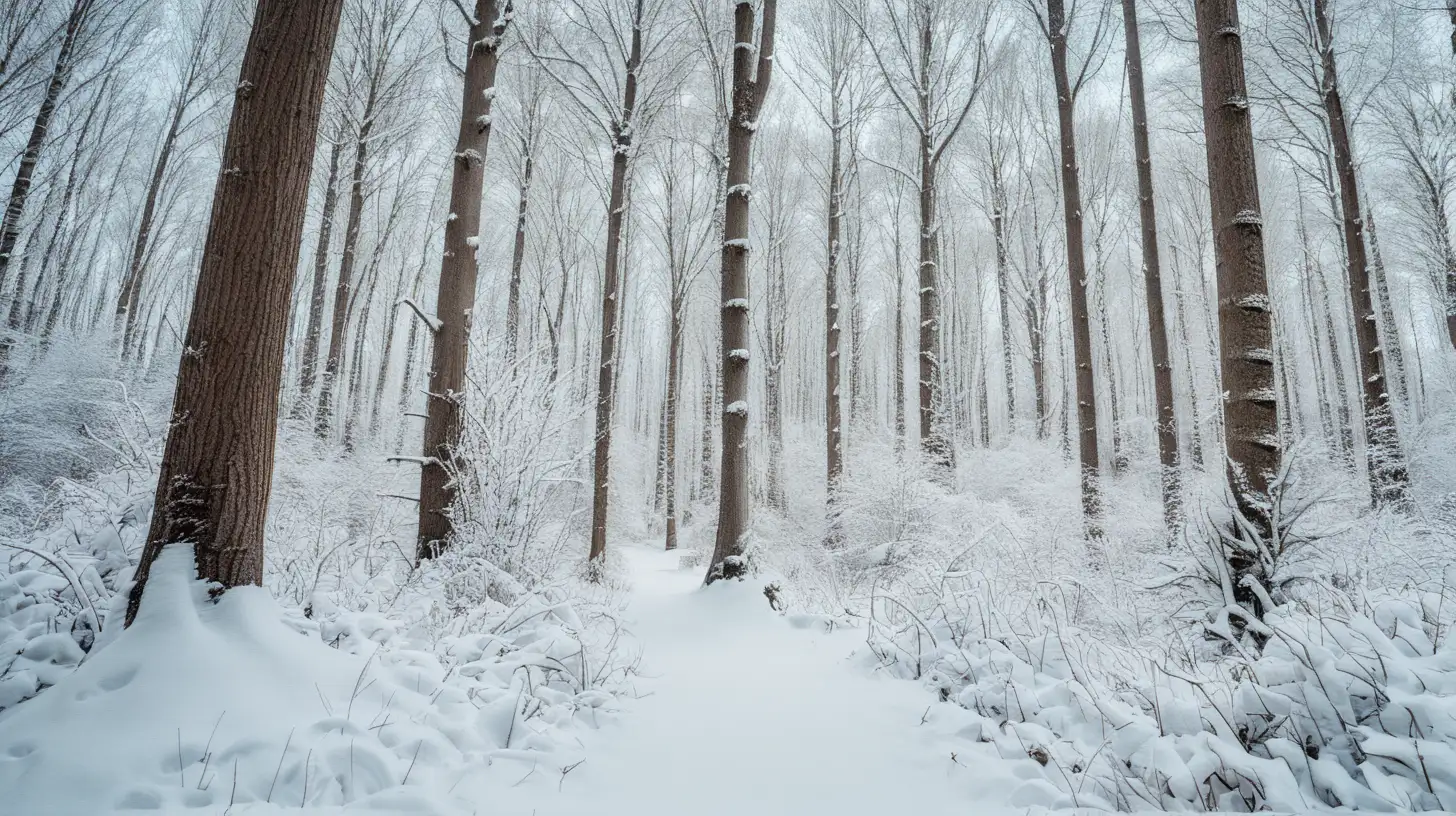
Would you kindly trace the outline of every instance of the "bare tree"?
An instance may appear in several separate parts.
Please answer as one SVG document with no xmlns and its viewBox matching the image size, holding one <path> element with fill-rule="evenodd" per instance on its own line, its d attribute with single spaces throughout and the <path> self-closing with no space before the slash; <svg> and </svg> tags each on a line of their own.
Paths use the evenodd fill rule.
<svg viewBox="0 0 1456 816">
<path fill-rule="evenodd" d="M 867 42 L 889 94 L 906 117 L 917 139 L 918 171 L 911 177 L 919 194 L 918 275 L 919 307 L 919 434 L 921 450 L 945 480 L 953 477 L 954 447 L 944 427 L 938 383 L 942 380 L 939 290 L 941 284 L 937 173 L 947 150 L 959 134 L 992 68 L 989 36 L 991 4 L 979 4 L 969 15 L 962 4 L 945 0 L 884 0 L 878 27 L 863 5 L 851 5 L 849 0 L 838 0 Z"/>
<path fill-rule="evenodd" d="M 444 228 L 445 238 L 435 315 L 419 315 L 429 324 L 433 337 L 420 482 L 417 558 L 432 558 L 439 548 L 447 546 L 454 531 L 451 509 L 457 492 L 451 475 L 461 434 L 461 416 L 478 270 L 476 249 L 480 227 L 484 165 L 492 126 L 491 111 L 501 44 L 511 18 L 512 0 L 477 0 L 472 14 L 466 15 L 467 32 L 462 99 L 458 136 L 453 153 L 449 211 Z"/>
<path fill-rule="evenodd" d="M 197 106 L 208 101 L 218 82 L 232 65 L 232 54 L 226 43 L 229 11 L 222 0 L 203 0 L 196 10 L 196 27 L 189 32 L 190 40 L 183 42 L 179 78 L 170 98 L 167 121 L 153 164 L 133 244 L 130 265 L 118 296 L 115 315 L 123 359 L 129 359 L 136 351 L 138 321 L 137 316 L 151 248 L 159 197 L 180 140 L 210 113 L 212 105 L 206 105 L 199 111 Z"/>
<path fill-rule="evenodd" d="M 602 293 L 593 474 L 593 509 L 589 561 L 598 567 L 605 556 L 610 485 L 610 462 L 620 322 L 619 313 L 623 254 L 623 226 L 627 203 L 629 166 L 635 154 L 634 141 L 666 100 L 674 78 L 672 67 L 662 62 L 669 57 L 675 29 L 664 0 L 566 0 L 560 27 L 580 34 L 581 42 L 568 41 L 552 26 L 543 32 L 544 42 L 531 45 L 539 66 L 561 87 L 594 129 L 606 137 L 611 156 L 611 177 L 607 207 L 607 226 Z"/>
<path fill-rule="evenodd" d="M 1225 394 L 1224 419 L 1229 488 L 1242 523 L 1236 524 L 1234 534 L 1242 539 L 1250 534 L 1271 542 L 1273 520 L 1269 490 L 1280 461 L 1270 304 L 1265 269 L 1264 245 L 1251 119 L 1245 84 L 1244 58 L 1237 0 L 1206 0 L 1195 5 L 1199 51 L 1210 202 L 1218 283 L 1221 378 Z M 1229 593 L 1256 616 L 1262 616 L 1264 591 L 1273 577 L 1263 573 L 1263 561 L 1250 555 L 1262 544 L 1245 540 L 1242 547 L 1228 547 Z"/>
<path fill-rule="evenodd" d="M 1171 533 L 1179 525 L 1181 485 L 1178 456 L 1178 427 L 1173 394 L 1173 383 L 1167 332 L 1160 261 L 1151 153 L 1136 0 L 1122 0 L 1128 89 L 1131 103 L 1135 158 L 1137 169 L 1142 258 L 1148 317 L 1149 340 L 1154 379 L 1156 422 L 1165 528 Z"/>
<path fill-rule="evenodd" d="M 752 142 L 772 76 L 777 0 L 763 0 L 760 23 L 750 2 L 735 4 L 731 111 L 728 118 L 727 182 L 721 281 L 722 377 L 723 420 L 719 514 L 714 550 L 704 581 L 710 584 L 718 579 L 742 577 L 747 567 L 743 560 L 748 537 L 749 507 L 747 448 L 749 315 L 748 280 L 750 169 Z"/>
<path fill-rule="evenodd" d="M 343 0 L 295 3 L 290 0 L 260 0 L 244 57 L 183 355 L 180 363 L 170 431 L 158 475 L 158 490 L 148 537 L 135 574 L 126 614 L 128 625 L 137 616 L 152 565 L 167 545 L 192 545 L 199 579 L 228 588 L 263 581 L 263 534 L 271 477 L 288 313 L 305 211 L 309 175 L 327 72 Z"/>
<path fill-rule="evenodd" d="M 1101 8 L 1087 53 L 1074 77 L 1069 69 L 1068 40 L 1070 19 L 1066 15 L 1063 0 L 1046 0 L 1045 16 L 1037 5 L 1032 6 L 1037 22 L 1050 47 L 1060 131 L 1060 155 L 1074 355 L 1082 505 L 1085 535 L 1089 540 L 1101 537 L 1102 502 L 1100 494 L 1096 396 L 1087 295 L 1087 276 L 1083 238 L 1083 219 L 1075 131 L 1075 102 L 1087 79 L 1094 74 L 1101 58 L 1098 53 L 1107 15 L 1106 5 Z"/>
</svg>

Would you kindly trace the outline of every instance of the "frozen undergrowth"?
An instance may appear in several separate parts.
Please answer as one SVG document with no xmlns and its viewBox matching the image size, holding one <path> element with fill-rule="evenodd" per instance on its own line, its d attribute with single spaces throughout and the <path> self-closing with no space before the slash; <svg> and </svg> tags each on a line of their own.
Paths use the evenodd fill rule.
<svg viewBox="0 0 1456 816">
<path fill-rule="evenodd" d="M 167 552 L 165 576 L 154 577 L 140 619 L 122 635 L 124 596 L 149 523 L 158 440 L 147 435 L 147 411 L 136 405 L 110 431 L 131 442 L 91 452 L 101 472 L 69 476 L 22 497 L 44 496 L 30 529 L 13 528 L 0 541 L 0 787 L 21 812 L 88 813 L 123 808 L 270 810 L 353 805 L 420 813 L 472 812 L 448 791 L 468 773 L 518 777 L 557 774 L 583 760 L 582 735 L 614 717 L 619 695 L 636 673 L 639 648 L 621 625 L 622 581 L 587 588 L 558 549 L 571 500 L 541 494 L 502 535 L 474 523 L 460 546 L 420 570 L 412 567 L 411 506 L 387 495 L 406 492 L 414 474 L 374 449 L 339 458 L 302 427 L 283 426 L 267 534 L 266 589 L 226 592 L 218 604 L 200 602 L 185 550 Z M 516 483 L 492 483 L 493 494 L 465 491 L 471 509 L 487 512 L 510 499 L 501 490 L 528 488 L 539 473 L 523 467 Z M 86 784 L 63 783 L 78 768 L 88 769 Z"/>
<path fill-rule="evenodd" d="M 1169 543 L 1161 533 L 1153 474 L 1135 471 L 1107 483 L 1108 529 L 1102 546 L 1089 550 L 1079 536 L 1076 474 L 1048 446 L 1020 445 L 963 454 L 959 490 L 950 491 L 910 465 L 885 469 L 885 450 L 863 458 L 840 489 L 841 511 L 831 539 L 811 522 L 761 524 L 759 556 L 785 583 L 781 595 L 797 608 L 824 611 L 864 629 L 866 668 L 919 681 L 945 703 L 928 716 L 970 741 L 991 744 L 1000 756 L 1024 766 L 1025 800 L 1108 810 L 1220 811 L 1346 809 L 1380 811 L 1451 810 L 1456 804 L 1456 654 L 1450 632 L 1456 618 L 1456 543 L 1442 514 L 1450 496 L 1419 496 L 1417 516 L 1357 515 L 1360 486 L 1311 456 L 1301 488 L 1318 499 L 1301 522 L 1312 540 L 1280 566 L 1290 601 L 1269 617 L 1272 639 L 1263 649 L 1234 650 L 1207 633 L 1218 624 L 1219 601 L 1195 580 L 1207 551 L 1198 538 Z"/>
</svg>

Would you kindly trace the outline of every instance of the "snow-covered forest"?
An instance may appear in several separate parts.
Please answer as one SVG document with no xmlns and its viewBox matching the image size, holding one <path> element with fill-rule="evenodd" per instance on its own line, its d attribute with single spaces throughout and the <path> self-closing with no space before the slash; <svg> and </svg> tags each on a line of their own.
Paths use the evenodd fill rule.
<svg viewBox="0 0 1456 816">
<path fill-rule="evenodd" d="M 0 0 L 0 536 L 0 813 L 798 814 L 1456 811 L 1456 0 Z"/>
</svg>

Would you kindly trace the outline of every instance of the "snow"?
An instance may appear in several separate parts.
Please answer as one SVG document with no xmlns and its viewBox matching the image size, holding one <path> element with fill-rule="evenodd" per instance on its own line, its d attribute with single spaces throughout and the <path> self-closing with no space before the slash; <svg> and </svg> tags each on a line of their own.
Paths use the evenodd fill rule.
<svg viewBox="0 0 1456 816">
<path fill-rule="evenodd" d="M 605 816 L 703 816 L 931 813 L 973 812 L 993 816 L 1017 781 L 1002 763 L 976 762 L 977 748 L 920 725 L 927 708 L 926 696 L 914 685 L 872 675 L 849 657 L 863 645 L 863 631 L 828 627 L 815 616 L 785 617 L 772 612 L 763 594 L 763 581 L 721 582 L 703 590 L 700 569 L 678 569 L 679 554 L 623 548 L 636 593 L 628 613 L 647 654 L 638 697 L 619 720 L 591 737 L 585 763 L 565 777 L 556 796 L 511 789 L 493 793 L 493 812 L 508 816 L 601 814 Z"/>
</svg>

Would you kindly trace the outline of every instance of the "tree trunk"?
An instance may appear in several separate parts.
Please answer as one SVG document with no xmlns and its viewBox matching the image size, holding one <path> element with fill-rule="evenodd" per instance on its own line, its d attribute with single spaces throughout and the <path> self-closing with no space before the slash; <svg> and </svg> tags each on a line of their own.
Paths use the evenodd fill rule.
<svg viewBox="0 0 1456 816">
<path fill-rule="evenodd" d="M 291 0 L 260 0 L 242 65 L 193 306 L 179 371 L 169 434 L 158 475 L 158 488 L 149 534 L 136 571 L 127 609 L 127 624 L 136 618 L 152 566 L 165 546 L 184 543 L 193 547 L 198 579 L 228 587 L 262 583 L 264 556 L 264 525 L 271 480 L 281 378 L 290 304 L 307 201 L 308 180 L 326 79 L 343 0 L 296 3 Z"/>
<path fill-rule="evenodd" d="M 1273 531 L 1269 489 L 1280 463 L 1277 420 L 1277 398 L 1273 380 L 1272 330 L 1251 120 L 1245 86 L 1244 62 L 1237 0 L 1201 0 L 1195 5 L 1199 49 L 1205 137 L 1219 302 L 1219 330 L 1228 484 L 1238 511 L 1265 543 Z M 1268 589 L 1272 576 L 1265 575 L 1259 561 L 1241 550 L 1227 551 L 1232 597 L 1258 617 L 1264 613 L 1258 594 L 1250 588 L 1253 581 Z"/>
<path fill-rule="evenodd" d="M 308 403 L 312 401 L 320 347 L 322 318 L 327 289 L 330 245 L 334 216 L 337 204 L 337 190 L 338 172 L 343 146 L 343 141 L 334 141 L 330 148 L 329 167 L 326 182 L 323 205 L 315 254 L 309 313 L 304 336 L 304 346 L 300 362 L 300 377 L 299 392 L 291 414 L 292 419 L 301 419 L 305 416 Z"/>
<path fill-rule="evenodd" d="M 506 367 L 513 369 L 516 360 L 519 336 L 520 310 L 520 295 L 526 245 L 526 230 L 529 195 L 534 166 L 534 133 L 522 137 L 521 146 L 523 161 L 522 177 L 519 192 L 515 235 L 512 256 L 506 319 Z"/>
<path fill-rule="evenodd" d="M 1126 62 L 1133 123 L 1135 156 L 1137 169 L 1143 267 L 1156 407 L 1156 432 L 1158 445 L 1165 529 L 1171 534 L 1180 523 L 1181 476 L 1178 458 L 1178 428 L 1173 393 L 1172 371 L 1167 333 L 1161 274 L 1149 135 L 1136 0 L 1122 0 L 1126 45 Z"/>
<path fill-rule="evenodd" d="M 356 262 L 363 208 L 365 203 L 364 178 L 367 166 L 369 139 L 372 130 L 375 102 L 375 86 L 371 83 L 356 139 L 355 154 L 350 181 L 350 196 L 339 275 L 336 285 L 330 333 L 314 422 L 315 433 L 320 439 L 327 438 L 333 421 L 334 396 L 345 347 L 349 312 L 354 288 L 353 273 Z"/>
<path fill-rule="evenodd" d="M 47 83 L 44 95 L 20 161 L 0 226 L 0 293 L 4 290 L 10 261 L 20 234 L 21 223 L 36 167 L 39 161 L 59 99 L 71 76 L 77 43 L 94 5 L 94 0 L 75 0 L 67 20 L 56 61 Z"/>
<path fill-rule="evenodd" d="M 1389 365 L 1389 373 L 1394 394 L 1400 399 L 1411 401 L 1404 361 L 1404 348 L 1378 240 L 1373 208 L 1367 206 L 1366 222 L 1369 234 L 1371 275 L 1375 285 L 1380 317 L 1379 326 L 1380 347 Z"/>
<path fill-rule="evenodd" d="M 841 242 L 842 207 L 841 170 L 842 138 L 837 92 L 832 104 L 830 127 L 831 149 L 828 177 L 825 288 L 825 387 L 826 445 L 826 481 L 828 510 L 832 513 L 835 493 L 843 471 L 840 387 L 841 371 L 838 277 Z"/>
<path fill-rule="evenodd" d="M 1062 0 L 1048 0 L 1048 28 L 1058 106 L 1061 152 L 1061 177 L 1063 189 L 1066 242 L 1071 300 L 1071 316 L 1074 352 L 1082 503 L 1085 536 L 1089 539 L 1100 538 L 1102 513 L 1099 480 L 1099 457 L 1097 431 L 1097 409 L 1087 297 L 1082 215 L 1074 126 L 1074 98 L 1068 75 L 1066 25 Z"/>
<path fill-rule="evenodd" d="M 451 463 L 458 462 L 462 408 L 469 355 L 471 316 L 475 299 L 478 265 L 475 245 L 480 227 L 484 165 L 491 129 L 490 115 L 501 39 L 509 22 L 510 0 L 501 9 L 498 0 L 477 0 L 468 34 L 460 123 L 453 159 L 450 202 L 437 298 L 423 443 L 417 536 L 417 558 L 429 558 L 448 543 L 454 531 L 451 510 L 456 494 Z"/>
<path fill-rule="evenodd" d="M 1371 289 L 1370 274 L 1364 239 L 1364 224 L 1349 130 L 1338 82 L 1332 28 L 1327 0 L 1312 0 L 1321 61 L 1323 103 L 1330 134 L 1336 173 L 1339 181 L 1340 205 L 1349 285 L 1354 314 L 1356 374 L 1362 385 L 1362 403 L 1366 444 L 1366 458 L 1372 501 L 1376 505 L 1405 503 L 1408 480 L 1386 377 L 1386 361 L 1379 337 L 1379 328 Z"/>
<path fill-rule="evenodd" d="M 732 107 L 728 121 L 728 165 L 721 280 L 722 382 L 723 401 L 721 475 L 719 486 L 719 514 L 714 551 L 708 566 L 705 584 L 721 578 L 741 578 L 747 568 L 743 560 L 747 544 L 749 516 L 747 428 L 748 424 L 749 322 L 748 279 L 750 169 L 752 140 L 770 81 L 774 46 L 776 0 L 763 0 L 760 42 L 754 43 L 755 15 L 752 3 L 737 3 L 734 8 L 734 35 L 732 91 Z"/>
<path fill-rule="evenodd" d="M 895 283 L 895 312 L 893 380 L 895 448 L 897 453 L 903 452 L 907 428 L 905 382 L 904 273 L 902 253 L 900 213 L 897 205 L 894 215 L 895 219 L 894 245 Z"/>
<path fill-rule="evenodd" d="M 1007 199 L 998 156 L 991 160 L 991 190 L 992 226 L 996 257 L 996 273 L 1003 375 L 1006 398 L 1008 433 L 1014 435 L 1017 421 L 1016 408 L 1015 367 L 1014 363 L 1010 300 L 1009 262 L 1005 220 L 1006 216 Z"/>
<path fill-rule="evenodd" d="M 668 379 L 664 404 L 663 465 L 662 491 L 666 521 L 665 550 L 677 549 L 677 433 L 679 392 L 680 388 L 683 322 L 682 316 L 683 308 L 682 296 L 676 295 L 671 305 Z"/>
<path fill-rule="evenodd" d="M 637 74 L 641 64 L 642 42 L 643 0 L 637 0 L 633 11 L 631 44 L 627 62 L 620 122 L 613 122 L 612 143 L 612 171 L 608 211 L 600 329 L 601 335 L 595 422 L 592 523 L 589 559 L 594 579 L 602 566 L 606 551 L 610 478 L 610 461 L 619 333 L 621 328 L 618 314 L 620 264 L 623 253 L 622 240 L 629 153 L 632 139 L 637 90 Z"/>
<path fill-rule="evenodd" d="M 137 233 L 134 241 L 129 269 L 118 297 L 115 314 L 118 329 L 122 331 L 120 339 L 122 359 L 130 359 L 136 350 L 137 311 L 145 278 L 147 261 L 157 204 L 181 127 L 186 108 L 184 98 L 180 96 L 174 103 L 173 113 L 164 136 L 147 188 Z"/>
</svg>

